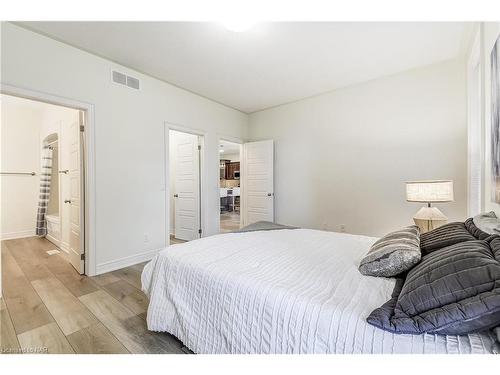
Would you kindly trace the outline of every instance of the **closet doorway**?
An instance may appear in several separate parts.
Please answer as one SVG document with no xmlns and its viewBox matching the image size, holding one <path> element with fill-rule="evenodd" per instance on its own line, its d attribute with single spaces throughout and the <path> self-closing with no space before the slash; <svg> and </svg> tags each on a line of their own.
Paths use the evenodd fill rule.
<svg viewBox="0 0 500 375">
<path fill-rule="evenodd" d="M 37 237 L 46 243 L 51 249 L 48 254 L 60 254 L 81 274 L 85 274 L 85 216 L 85 182 L 84 178 L 85 164 L 84 149 L 85 111 L 73 108 L 1 93 L 2 119 L 1 198 L 2 211 L 1 241 L 17 241 L 31 237 Z"/>
</svg>

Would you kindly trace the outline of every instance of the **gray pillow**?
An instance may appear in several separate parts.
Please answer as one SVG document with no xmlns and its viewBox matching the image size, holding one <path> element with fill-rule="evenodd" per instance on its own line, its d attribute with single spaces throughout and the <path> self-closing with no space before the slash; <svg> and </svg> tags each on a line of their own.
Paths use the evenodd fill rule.
<svg viewBox="0 0 500 375">
<path fill-rule="evenodd" d="M 494 333 L 496 333 L 497 340 L 494 343 L 492 349 L 492 353 L 495 354 L 500 354 L 500 327 L 498 327 L 494 329 Z"/>
<path fill-rule="evenodd" d="M 401 230 L 390 233 L 380 239 L 373 244 L 370 250 L 361 261 L 359 267 L 359 271 L 364 275 L 373 276 L 390 277 L 395 276 L 409 269 L 421 260 L 420 242 L 420 232 L 418 226 L 410 226 Z"/>
<path fill-rule="evenodd" d="M 474 224 L 481 230 L 489 234 L 500 234 L 500 219 L 497 218 L 496 213 L 492 211 L 487 213 L 482 213 L 474 217 L 473 220 Z"/>
<path fill-rule="evenodd" d="M 368 323 L 385 330 L 396 333 L 415 334 L 430 333 L 450 335 L 459 335 L 493 329 L 500 326 L 500 236 L 491 236 L 486 240 L 465 241 L 433 252 L 423 257 L 419 263 L 409 271 L 405 279 L 398 279 L 391 300 L 372 312 L 367 319 Z"/>
<path fill-rule="evenodd" d="M 453 222 L 444 225 L 425 233 L 421 234 L 420 239 L 420 248 L 423 256 L 424 256 L 436 250 L 462 242 L 467 241 L 475 240 L 477 239 L 472 232 L 477 232 L 470 224 L 469 228 L 462 222 Z M 477 233 L 478 237 L 481 233 Z M 488 233 L 485 237 L 489 237 Z"/>
</svg>

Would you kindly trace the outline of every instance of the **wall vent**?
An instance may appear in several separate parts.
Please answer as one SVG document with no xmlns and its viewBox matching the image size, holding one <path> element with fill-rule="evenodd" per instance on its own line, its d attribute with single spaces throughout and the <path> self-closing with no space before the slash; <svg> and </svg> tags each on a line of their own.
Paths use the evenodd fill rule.
<svg viewBox="0 0 500 375">
<path fill-rule="evenodd" d="M 126 83 L 128 87 L 135 89 L 139 89 L 140 88 L 140 84 L 139 79 L 133 77 L 127 76 L 127 83 Z"/>
<path fill-rule="evenodd" d="M 125 74 L 115 71 L 112 71 L 112 81 L 119 84 L 126 85 L 127 77 Z"/>
<path fill-rule="evenodd" d="M 118 84 L 127 86 L 133 89 L 139 90 L 140 88 L 140 80 L 134 77 L 128 76 L 120 72 L 112 70 L 112 80 L 113 82 Z"/>
</svg>

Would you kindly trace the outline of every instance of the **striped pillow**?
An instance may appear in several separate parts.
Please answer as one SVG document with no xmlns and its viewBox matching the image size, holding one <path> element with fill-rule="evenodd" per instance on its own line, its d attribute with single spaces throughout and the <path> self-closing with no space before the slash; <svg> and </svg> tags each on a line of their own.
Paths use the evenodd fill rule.
<svg viewBox="0 0 500 375">
<path fill-rule="evenodd" d="M 395 276 L 409 269 L 421 260 L 420 242 L 420 232 L 418 226 L 410 226 L 401 230 L 390 233 L 380 239 L 373 244 L 370 250 L 361 261 L 359 267 L 359 271 L 364 275 L 373 276 L 390 277 Z"/>
<path fill-rule="evenodd" d="M 423 255 L 426 255 L 436 250 L 462 242 L 476 240 L 476 238 L 468 229 L 464 223 L 460 222 L 452 222 L 444 225 L 429 232 L 422 234 L 420 240 L 420 245 Z"/>
</svg>

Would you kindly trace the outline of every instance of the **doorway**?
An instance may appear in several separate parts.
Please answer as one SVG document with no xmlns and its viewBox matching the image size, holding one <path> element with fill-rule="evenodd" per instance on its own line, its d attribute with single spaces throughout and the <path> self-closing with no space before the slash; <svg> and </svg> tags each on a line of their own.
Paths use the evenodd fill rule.
<svg viewBox="0 0 500 375">
<path fill-rule="evenodd" d="M 202 184 L 202 162 L 201 153 L 203 140 L 203 136 L 177 130 L 168 129 L 169 155 L 168 159 L 169 167 L 169 200 L 170 244 L 184 242 L 196 239 L 202 237 L 202 212 L 201 208 Z"/>
<path fill-rule="evenodd" d="M 239 229 L 241 225 L 241 163 L 242 159 L 241 157 L 242 149 L 241 144 L 220 139 L 219 144 L 219 177 L 220 199 L 220 233 L 228 233 Z"/>
<path fill-rule="evenodd" d="M 32 99 L 5 94 L 1 94 L 2 114 L 1 202 L 2 208 L 2 241 L 20 241 L 29 237 L 38 237 L 52 246 L 53 253 L 59 253 L 81 274 L 85 274 L 85 180 L 84 176 L 86 158 L 84 150 L 85 111 Z"/>
</svg>

